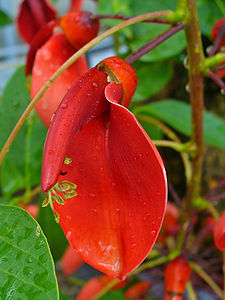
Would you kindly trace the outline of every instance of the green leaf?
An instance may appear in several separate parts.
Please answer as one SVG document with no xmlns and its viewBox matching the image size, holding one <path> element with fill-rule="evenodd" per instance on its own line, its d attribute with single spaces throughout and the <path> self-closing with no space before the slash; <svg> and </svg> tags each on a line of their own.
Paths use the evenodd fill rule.
<svg viewBox="0 0 225 300">
<path fill-rule="evenodd" d="M 71 298 L 61 291 L 60 292 L 60 300 L 71 300 Z"/>
<path fill-rule="evenodd" d="M 160 91 L 169 81 L 171 79 L 173 72 L 172 66 L 169 62 L 166 62 L 162 63 L 153 63 L 155 64 L 138 63 L 134 64 L 136 71 L 138 79 L 138 84 L 137 89 L 133 98 L 134 101 L 139 101 L 145 99 L 146 99 Z"/>
<path fill-rule="evenodd" d="M 39 214 L 38 217 L 38 221 L 48 241 L 51 252 L 55 261 L 59 260 L 62 256 L 65 250 L 68 245 L 68 242 L 59 224 L 56 223 L 51 209 L 49 206 L 44 208 L 40 208 Z"/>
<path fill-rule="evenodd" d="M 37 222 L 23 209 L 12 206 L 4 205 L 0 205 L 0 280 L 1 284 L 0 295 L 0 299 L 17 299 L 30 300 L 28 299 L 50 300 L 59 299 L 57 282 L 53 262 L 47 242 L 45 237 Z"/>
<path fill-rule="evenodd" d="M 4 11 L 0 10 L 0 27 L 2 27 L 11 23 L 12 23 L 12 20 L 11 19 Z"/>
<path fill-rule="evenodd" d="M 5 196 L 10 197 L 15 192 L 20 189 L 24 189 L 26 187 L 30 187 L 40 183 L 40 178 L 41 166 L 43 147 L 46 134 L 46 129 L 37 116 L 35 112 L 32 112 L 28 119 L 22 127 L 5 158 L 2 166 L 1 179 L 2 191 Z M 0 147 L 3 146 L 15 125 L 30 101 L 30 97 L 29 92 L 25 86 L 24 67 L 18 68 L 9 81 L 3 91 L 1 104 L 0 105 L 0 129 L 1 133 L 0 138 Z"/>
<path fill-rule="evenodd" d="M 140 114 L 150 115 L 155 117 L 161 120 L 169 125 L 176 130 L 190 137 L 191 131 L 191 114 L 190 105 L 173 99 L 168 99 L 163 101 L 157 102 L 144 106 L 136 108 L 134 111 L 135 115 Z M 216 116 L 208 112 L 204 112 L 204 136 L 205 142 L 212 146 L 222 149 L 225 149 L 225 122 Z"/>
<path fill-rule="evenodd" d="M 109 292 L 102 297 L 100 298 L 103 300 L 124 300 L 123 291 L 119 290 L 114 291 L 110 292 Z"/>
<path fill-rule="evenodd" d="M 203 34 L 208 35 L 206 36 L 211 37 L 211 31 L 214 24 L 216 20 L 220 19 L 220 18 L 224 17 L 222 13 L 217 5 L 215 0 L 198 0 L 197 3 L 198 10 L 199 14 L 200 26 Z"/>
</svg>

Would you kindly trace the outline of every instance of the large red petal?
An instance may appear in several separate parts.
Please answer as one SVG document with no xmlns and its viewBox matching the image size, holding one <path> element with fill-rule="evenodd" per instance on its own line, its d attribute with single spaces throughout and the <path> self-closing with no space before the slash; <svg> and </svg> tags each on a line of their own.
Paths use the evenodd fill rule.
<svg viewBox="0 0 225 300">
<path fill-rule="evenodd" d="M 67 148 L 71 146 L 71 141 L 73 141 L 75 133 L 80 130 L 85 123 L 99 115 L 107 109 L 108 104 L 104 96 L 104 90 L 107 83 L 107 74 L 96 67 L 87 72 L 72 86 L 70 90 L 63 99 L 60 105 L 49 129 L 45 145 L 43 159 L 41 184 L 43 192 L 46 192 L 56 184 L 59 175 L 62 170 L 63 163 L 67 153 Z"/>
<path fill-rule="evenodd" d="M 37 51 L 33 68 L 32 73 L 31 98 L 33 98 L 39 90 L 43 85 L 66 60 L 74 54 L 73 48 L 69 46 L 67 42 L 64 34 L 60 33 L 55 35 L 54 35 Z M 50 123 L 53 114 L 56 110 L 62 99 L 68 90 L 73 84 L 82 74 L 86 72 L 88 68 L 85 56 L 82 56 L 64 72 L 62 74 L 51 86 L 46 92 L 42 98 L 35 107 L 37 112 L 44 124 L 48 127 Z"/>
<path fill-rule="evenodd" d="M 72 163 L 64 166 L 63 171 L 68 173 L 64 176 L 59 176 L 59 181 L 68 180 L 77 184 L 77 197 L 66 200 L 64 206 L 57 204 L 53 205 L 60 216 L 60 223 L 70 243 L 87 263 L 113 277 L 123 278 L 143 261 L 151 249 L 156 239 L 161 226 L 165 210 L 167 192 L 165 172 L 163 163 L 156 149 L 145 132 L 132 114 L 125 107 L 111 102 L 110 116 L 107 112 L 85 124 L 80 131 L 76 133 L 71 142 L 67 156 L 72 158 Z"/>
</svg>

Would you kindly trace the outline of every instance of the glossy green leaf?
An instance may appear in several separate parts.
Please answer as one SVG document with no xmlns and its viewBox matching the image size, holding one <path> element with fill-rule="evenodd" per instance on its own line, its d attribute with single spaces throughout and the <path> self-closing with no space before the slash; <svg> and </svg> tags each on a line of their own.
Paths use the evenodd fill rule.
<svg viewBox="0 0 225 300">
<path fill-rule="evenodd" d="M 161 120 L 179 132 L 188 136 L 190 136 L 191 132 L 191 119 L 190 117 L 191 113 L 189 104 L 181 102 L 177 100 L 172 99 L 168 99 L 163 101 L 152 103 L 148 105 L 136 108 L 133 112 L 137 115 L 140 114 L 144 114 L 153 116 Z M 223 149 L 225 149 L 225 121 L 212 114 L 208 112 L 204 112 L 204 136 L 205 142 L 212 146 Z"/>
<path fill-rule="evenodd" d="M 48 241 L 49 246 L 51 250 L 51 252 L 55 261 L 59 260 L 62 256 L 65 250 L 68 245 L 68 242 L 59 224 L 56 223 L 51 209 L 49 206 L 44 208 L 41 207 L 39 213 L 38 217 L 38 221 Z"/>
<path fill-rule="evenodd" d="M 2 27 L 11 23 L 12 23 L 12 20 L 11 19 L 4 11 L 0 10 L 0 27 Z"/>
<path fill-rule="evenodd" d="M 57 300 L 59 299 L 57 282 L 55 274 L 54 265 L 46 239 L 38 223 L 23 209 L 6 205 L 0 205 L 0 280 L 1 284 L 0 293 L 0 299 L 10 299 L 14 300 L 20 299 L 27 300 L 32 299 L 45 300 Z"/>
<path fill-rule="evenodd" d="M 3 162 L 1 180 L 2 191 L 5 196 L 10 196 L 15 192 L 20 189 L 38 184 L 40 183 L 40 178 L 42 155 L 43 147 L 46 134 L 46 130 L 34 111 L 32 113 L 21 129 L 13 143 Z M 1 133 L 0 138 L 0 147 L 3 146 L 19 118 L 29 103 L 30 99 L 29 92 L 25 85 L 24 67 L 18 68 L 9 81 L 3 91 L 0 107 L 0 129 Z"/>
<path fill-rule="evenodd" d="M 220 10 L 215 0 L 198 0 L 197 3 L 198 10 L 201 29 L 203 34 L 208 35 L 206 36 L 211 37 L 211 31 L 213 26 L 215 22 L 216 21 L 221 18 L 225 16 L 223 14 Z M 225 2 L 224 1 L 220 1 L 224 4 L 225 6 Z"/>
<path fill-rule="evenodd" d="M 134 96 L 132 100 L 135 101 L 139 101 L 145 99 L 146 99 L 160 91 L 169 81 L 171 79 L 173 72 L 172 66 L 169 62 L 165 62 L 163 63 L 153 63 L 155 64 L 138 63 L 134 64 L 136 71 L 138 79 L 138 84 L 137 89 Z"/>
</svg>

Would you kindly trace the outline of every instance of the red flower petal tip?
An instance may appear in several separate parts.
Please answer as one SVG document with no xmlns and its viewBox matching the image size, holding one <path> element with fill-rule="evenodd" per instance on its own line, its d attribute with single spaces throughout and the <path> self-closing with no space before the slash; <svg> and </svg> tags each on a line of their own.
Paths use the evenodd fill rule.
<svg viewBox="0 0 225 300">
<path fill-rule="evenodd" d="M 99 29 L 99 20 L 97 19 L 93 19 L 91 13 L 86 11 L 74 11 L 72 12 L 67 14 L 62 17 L 60 23 L 70 44 L 77 50 L 84 46 L 86 44 L 91 40 L 97 36 Z"/>
<path fill-rule="evenodd" d="M 225 34 L 225 19 L 225 18 L 220 18 L 222 19 L 217 20 L 214 25 L 211 32 L 211 36 L 214 42 L 216 40 L 218 36 L 221 32 L 223 30 Z M 219 45 L 220 47 L 225 45 L 225 35 L 221 38 L 221 40 Z"/>
<path fill-rule="evenodd" d="M 220 217 L 218 221 L 215 223 L 214 228 L 214 241 L 217 248 L 218 249 L 221 251 L 225 251 L 225 211 Z"/>
<path fill-rule="evenodd" d="M 26 43 L 30 44 L 36 33 L 44 26 L 50 21 L 56 19 L 57 13 L 53 6 L 48 2 L 45 0 L 23 0 L 19 8 L 19 10 L 17 18 L 17 28 L 19 33 L 21 37 Z"/>
<path fill-rule="evenodd" d="M 124 93 L 123 98 L 120 103 L 124 106 L 127 107 L 129 106 L 131 99 L 136 90 L 138 80 L 137 79 L 136 73 L 135 69 L 120 58 L 116 56 L 115 56 L 103 60 L 102 62 L 98 64 L 99 68 L 103 68 L 108 74 L 109 78 L 109 81 L 113 81 L 117 83 L 122 83 L 123 85 Z"/>
<path fill-rule="evenodd" d="M 60 183 L 65 181 L 77 186 L 76 190 L 77 196 L 72 192 L 70 198 L 66 197 L 63 205 L 58 204 L 57 198 L 53 205 L 55 212 L 60 216 L 60 224 L 68 240 L 82 258 L 89 264 L 112 277 L 123 279 L 145 259 L 155 242 L 161 226 L 165 211 L 167 192 L 167 186 L 164 166 L 159 154 L 150 139 L 136 119 L 128 109 L 122 105 L 123 101 L 128 105 L 135 90 L 137 82 L 135 70 L 124 61 L 116 56 L 105 60 L 87 72 L 77 80 L 65 96 L 59 106 L 48 131 L 43 157 L 42 174 L 42 189 L 50 196 L 52 192 L 61 196 L 59 187 Z"/>
<path fill-rule="evenodd" d="M 187 283 L 189 281 L 191 273 L 191 268 L 189 264 L 186 259 L 182 256 L 179 256 L 170 262 L 167 266 L 165 272 L 165 284 L 166 294 L 164 300 L 175 299 L 179 299 L 181 300 Z"/>
<path fill-rule="evenodd" d="M 33 98 L 46 81 L 50 78 L 65 61 L 74 54 L 74 51 L 68 44 L 64 34 L 63 33 L 59 33 L 54 35 L 37 51 L 32 71 L 31 98 Z M 61 100 L 68 90 L 73 84 L 81 75 L 87 71 L 88 67 L 86 60 L 84 56 L 82 56 L 63 73 L 50 87 L 35 107 L 36 110 L 39 116 L 46 127 L 49 127 L 51 119 L 53 114 L 56 110 Z"/>
</svg>

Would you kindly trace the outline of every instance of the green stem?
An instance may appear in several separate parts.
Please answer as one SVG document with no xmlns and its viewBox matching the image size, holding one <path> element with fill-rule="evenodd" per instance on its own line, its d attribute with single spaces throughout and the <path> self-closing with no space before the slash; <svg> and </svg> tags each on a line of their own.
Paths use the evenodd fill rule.
<svg viewBox="0 0 225 300">
<path fill-rule="evenodd" d="M 83 286 L 87 283 L 85 282 L 87 281 L 83 280 L 73 277 L 69 277 L 68 280 L 68 282 L 77 286 Z"/>
<path fill-rule="evenodd" d="M 214 68 L 222 63 L 224 63 L 225 59 L 225 53 L 221 52 L 207 58 L 202 62 L 201 69 L 204 73 L 206 75 L 207 75 L 209 70 Z"/>
<path fill-rule="evenodd" d="M 23 124 L 34 107 L 46 91 L 57 78 L 71 65 L 81 56 L 91 48 L 107 37 L 117 32 L 122 29 L 134 24 L 141 22 L 145 20 L 157 17 L 158 18 L 162 18 L 170 20 L 179 20 L 179 16 L 176 16 L 176 12 L 168 10 L 167 11 L 163 11 L 148 13 L 132 18 L 117 25 L 109 29 L 103 33 L 92 40 L 74 54 L 50 77 L 40 89 L 27 107 L 23 114 L 19 120 L 11 133 L 2 150 L 0 154 L 0 166 L 2 162 L 13 141 Z"/>
<path fill-rule="evenodd" d="M 181 143 L 180 139 L 178 137 L 170 128 L 160 121 L 150 116 L 147 116 L 140 114 L 137 113 L 136 117 L 141 121 L 143 121 L 154 125 L 161 129 L 168 137 L 176 143 Z M 180 152 L 181 158 L 182 158 L 185 171 L 185 173 L 187 184 L 189 184 L 191 177 L 192 171 L 190 162 L 188 154 L 183 152 Z"/>
<path fill-rule="evenodd" d="M 202 47 L 201 34 L 198 17 L 198 14 L 195 0 L 185 0 L 187 7 L 187 20 L 185 30 L 187 42 L 187 47 L 189 63 L 189 81 L 190 99 L 192 111 L 192 140 L 196 147 L 196 151 L 192 161 L 192 177 L 190 182 L 186 199 L 184 206 L 184 210 L 189 214 L 191 211 L 192 201 L 200 196 L 202 173 L 202 167 L 204 151 L 203 124 L 204 101 L 203 90 L 203 76 L 201 68 L 204 60 L 203 48 Z"/>
<path fill-rule="evenodd" d="M 193 262 L 190 262 L 191 268 L 206 282 L 214 291 L 222 300 L 223 295 L 223 291 L 221 289 L 212 279 L 199 265 Z"/>
<path fill-rule="evenodd" d="M 186 287 L 190 300 L 197 300 L 197 297 L 194 290 L 192 285 L 190 281 L 189 281 L 186 286 Z"/>
</svg>

